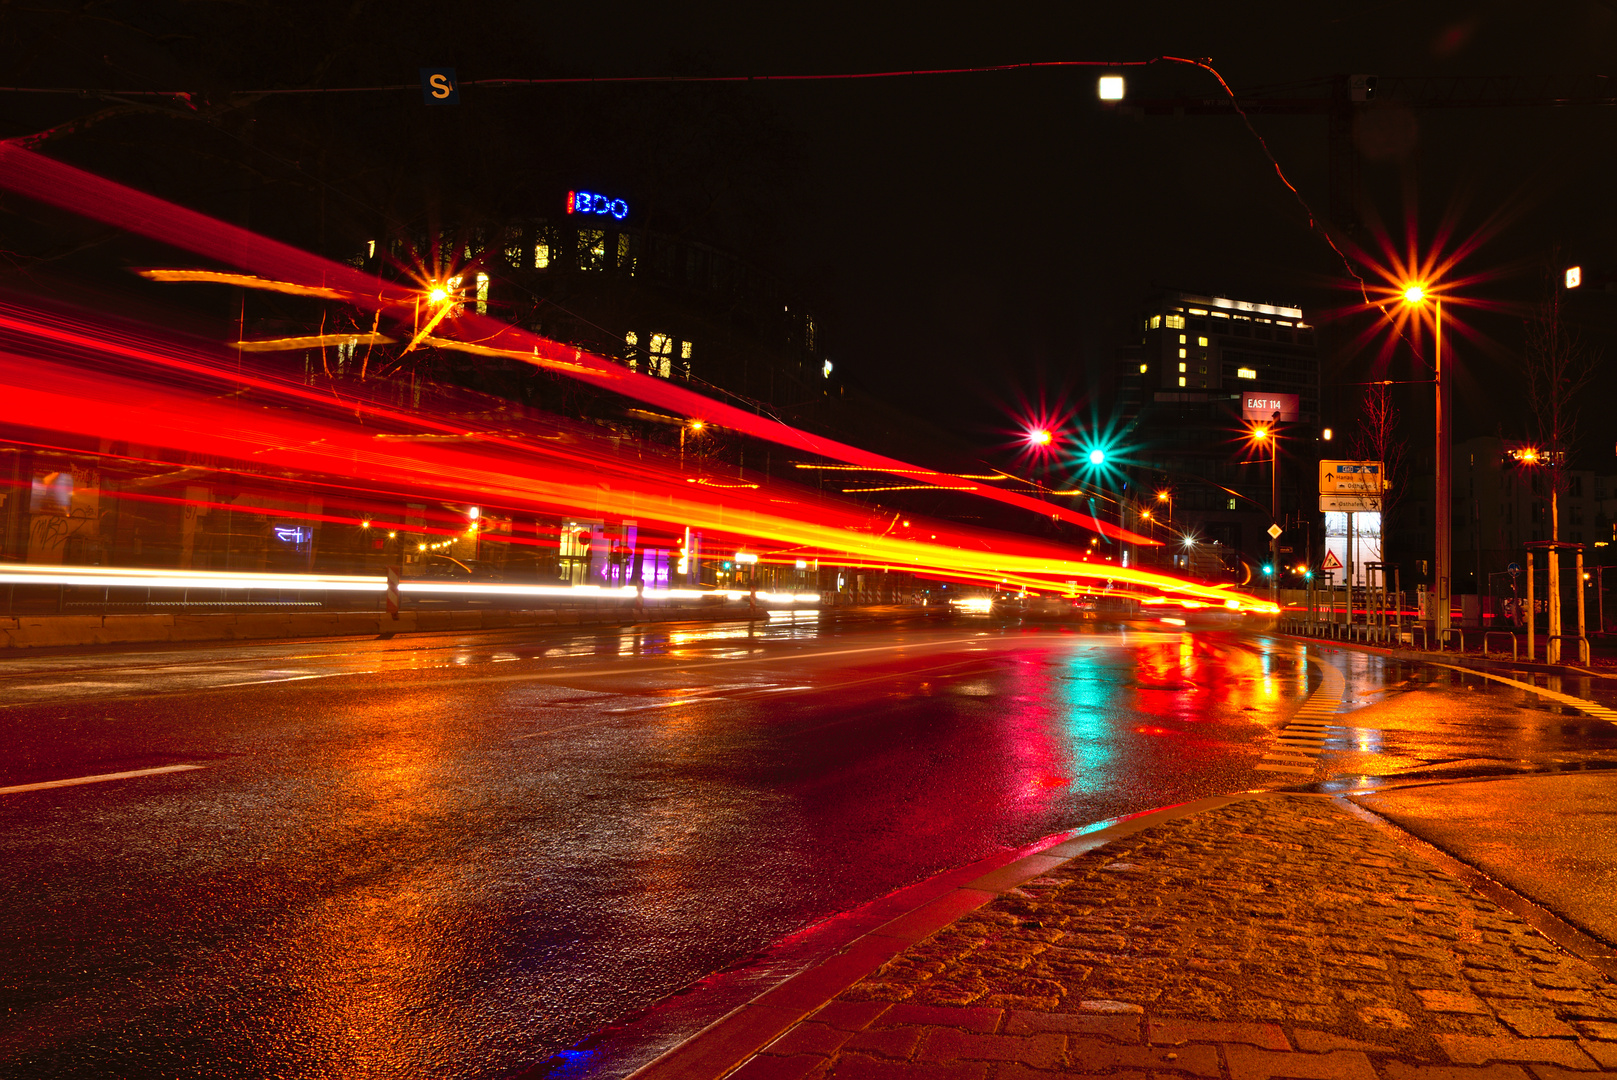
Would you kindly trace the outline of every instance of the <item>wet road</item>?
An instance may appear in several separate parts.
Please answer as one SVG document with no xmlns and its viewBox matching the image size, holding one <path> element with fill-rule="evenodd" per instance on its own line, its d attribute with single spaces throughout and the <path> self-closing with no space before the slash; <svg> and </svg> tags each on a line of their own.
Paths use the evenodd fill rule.
<svg viewBox="0 0 1617 1080">
<path fill-rule="evenodd" d="M 942 870 L 1099 820 L 1210 794 L 1313 780 L 1359 789 L 1387 777 L 1617 762 L 1617 726 L 1528 691 L 1466 674 L 1278 639 L 1150 628 L 1085 632 L 936 622 L 825 623 L 802 617 L 757 624 L 78 653 L 0 658 L 0 898 L 0 1076 L 299 1075 L 494 1077 L 516 1074 L 704 977 L 797 939 L 803 929 Z M 1329 668 L 1348 710 L 1314 750 L 1320 772 L 1275 771 L 1297 753 L 1276 740 Z M 655 1048 L 630 1025 L 606 1042 L 556 1059 L 567 1072 L 617 1075 Z M 660 1037 L 714 1017 L 666 1006 L 642 1023 Z M 1617 703 L 1607 684 L 1567 681 L 1563 693 Z M 16 788 L 159 769 L 177 769 L 67 786 Z"/>
</svg>

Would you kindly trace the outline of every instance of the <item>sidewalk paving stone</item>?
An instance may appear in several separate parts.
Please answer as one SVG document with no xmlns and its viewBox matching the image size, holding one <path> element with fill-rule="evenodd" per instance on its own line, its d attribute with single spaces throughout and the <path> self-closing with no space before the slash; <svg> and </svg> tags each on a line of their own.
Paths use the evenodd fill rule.
<svg viewBox="0 0 1617 1080">
<path fill-rule="evenodd" d="M 895 954 L 735 1073 L 744 1080 L 1030 1080 L 1064 1073 L 1261 1080 L 1547 1080 L 1617 1071 L 1617 988 L 1595 968 L 1563 952 L 1525 923 L 1327 798 L 1264 794 L 1146 828 L 1040 872 Z"/>
</svg>

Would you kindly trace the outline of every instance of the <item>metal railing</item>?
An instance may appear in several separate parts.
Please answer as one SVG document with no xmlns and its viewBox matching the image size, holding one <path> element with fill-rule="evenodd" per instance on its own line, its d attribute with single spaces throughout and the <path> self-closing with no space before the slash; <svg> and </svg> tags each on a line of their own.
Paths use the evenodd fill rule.
<svg viewBox="0 0 1617 1080">
<path fill-rule="evenodd" d="M 1513 631 L 1484 631 L 1483 636 L 1483 654 L 1485 659 L 1492 657 L 1489 648 L 1489 639 L 1498 636 L 1504 636 L 1510 639 L 1512 647 L 1512 659 L 1514 663 L 1518 658 L 1518 637 Z"/>
</svg>

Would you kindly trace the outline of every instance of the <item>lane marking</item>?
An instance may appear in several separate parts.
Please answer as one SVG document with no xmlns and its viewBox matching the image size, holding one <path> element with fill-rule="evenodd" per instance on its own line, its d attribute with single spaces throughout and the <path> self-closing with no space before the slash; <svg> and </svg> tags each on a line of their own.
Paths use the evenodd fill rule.
<svg viewBox="0 0 1617 1080">
<path fill-rule="evenodd" d="M 1496 681 L 1535 693 L 1574 707 L 1595 717 L 1617 724 L 1617 711 L 1587 700 L 1516 680 L 1490 673 L 1443 663 L 1431 663 L 1435 666 Z"/>
<path fill-rule="evenodd" d="M 0 787 L 0 795 L 5 795 L 120 780 L 155 775 L 203 769 L 207 766 L 186 764 L 151 768 L 108 774 L 104 774 L 5 787 Z"/>
<path fill-rule="evenodd" d="M 1255 769 L 1265 771 L 1275 771 L 1293 773 L 1312 773 L 1315 771 L 1313 766 L 1303 767 L 1266 763 L 1256 764 Z"/>
</svg>

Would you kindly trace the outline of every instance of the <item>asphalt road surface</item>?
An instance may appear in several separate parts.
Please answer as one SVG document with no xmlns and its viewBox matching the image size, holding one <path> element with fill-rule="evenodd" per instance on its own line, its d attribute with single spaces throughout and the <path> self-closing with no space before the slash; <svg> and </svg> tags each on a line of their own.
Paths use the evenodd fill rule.
<svg viewBox="0 0 1617 1080">
<path fill-rule="evenodd" d="M 0 661 L 0 1076 L 268 1076 L 505 1077 L 525 1072 L 619 1076 L 674 1038 L 691 1033 L 777 964 L 805 958 L 839 914 L 941 871 L 1101 820 L 1211 794 L 1312 781 L 1329 790 L 1374 786 L 1377 777 L 1597 766 L 1617 761 L 1617 726 L 1522 689 L 1465 674 L 1257 635 L 1156 626 L 1069 630 L 965 621 L 821 622 L 812 615 L 745 624 L 25 654 Z M 1299 752 L 1276 740 L 1329 668 L 1352 715 L 1312 752 L 1321 770 L 1305 776 L 1272 767 Z M 1559 691 L 1613 703 L 1599 680 L 1566 680 Z"/>
</svg>

